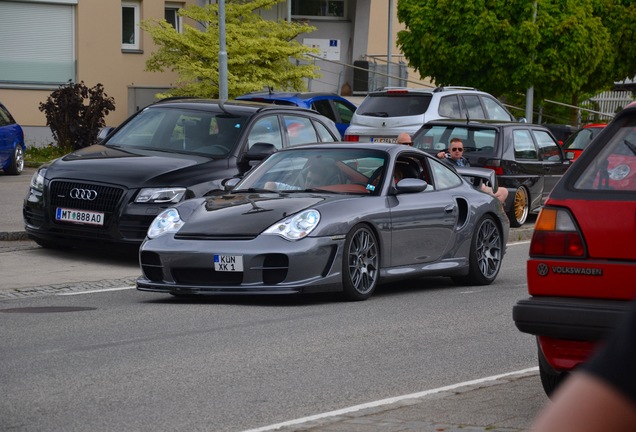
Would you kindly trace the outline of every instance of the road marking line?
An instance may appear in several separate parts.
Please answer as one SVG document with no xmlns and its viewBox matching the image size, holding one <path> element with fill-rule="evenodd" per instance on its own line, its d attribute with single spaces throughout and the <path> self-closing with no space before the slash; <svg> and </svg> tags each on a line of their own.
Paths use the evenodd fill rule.
<svg viewBox="0 0 636 432">
<path fill-rule="evenodd" d="M 526 369 L 458 383 L 425 391 L 374 401 L 337 410 L 314 415 L 258 428 L 244 431 L 242 432 L 261 432 L 272 431 L 283 427 L 297 425 L 320 419 L 337 416 L 379 406 L 388 405 L 410 399 L 417 399 L 434 394 L 456 389 L 461 387 L 474 385 L 496 380 L 502 378 L 534 372 L 538 371 L 538 366 Z"/>
<path fill-rule="evenodd" d="M 507 243 L 507 246 L 511 246 L 523 244 L 527 244 L 531 242 L 530 240 L 522 240 L 520 241 L 519 241 Z"/>
<path fill-rule="evenodd" d="M 88 294 L 104 292 L 115 291 L 134 289 L 137 288 L 134 286 L 130 286 L 126 287 L 110 288 L 91 290 L 87 291 L 76 292 L 66 293 L 60 293 L 56 295 L 63 296 L 68 296 L 75 295 Z"/>
</svg>

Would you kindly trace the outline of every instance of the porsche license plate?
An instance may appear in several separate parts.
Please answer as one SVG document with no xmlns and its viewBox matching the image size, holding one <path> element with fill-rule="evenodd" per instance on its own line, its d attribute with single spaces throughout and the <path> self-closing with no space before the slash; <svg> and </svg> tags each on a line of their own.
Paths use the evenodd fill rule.
<svg viewBox="0 0 636 432">
<path fill-rule="evenodd" d="M 80 224 L 89 224 L 102 226 L 104 223 L 104 213 L 98 212 L 71 209 L 63 208 L 56 208 L 55 220 L 60 221 L 75 223 Z"/>
<path fill-rule="evenodd" d="M 215 271 L 232 272 L 243 272 L 243 257 L 234 255 L 214 255 L 214 267 Z"/>
</svg>

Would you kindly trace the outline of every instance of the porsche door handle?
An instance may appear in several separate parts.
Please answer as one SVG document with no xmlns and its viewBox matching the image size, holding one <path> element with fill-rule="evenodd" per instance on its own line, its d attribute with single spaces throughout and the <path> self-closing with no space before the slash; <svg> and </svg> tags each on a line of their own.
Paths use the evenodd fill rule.
<svg viewBox="0 0 636 432">
<path fill-rule="evenodd" d="M 449 205 L 444 208 L 445 213 L 453 213 L 455 209 L 455 205 Z"/>
</svg>

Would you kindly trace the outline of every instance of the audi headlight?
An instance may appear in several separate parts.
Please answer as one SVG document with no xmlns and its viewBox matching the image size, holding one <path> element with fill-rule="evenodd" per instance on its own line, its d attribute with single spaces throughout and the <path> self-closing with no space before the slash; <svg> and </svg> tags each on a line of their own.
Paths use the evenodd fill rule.
<svg viewBox="0 0 636 432">
<path fill-rule="evenodd" d="M 180 217 L 179 213 L 175 208 L 170 208 L 165 210 L 156 217 L 151 224 L 147 232 L 147 236 L 152 239 L 168 233 L 175 233 L 184 225 L 184 221 Z"/>
<path fill-rule="evenodd" d="M 185 188 L 145 188 L 140 191 L 135 200 L 136 203 L 179 203 L 185 194 L 186 190 Z"/>
<path fill-rule="evenodd" d="M 42 192 L 44 188 L 44 177 L 46 172 L 46 168 L 39 168 L 33 175 L 30 183 L 30 187 L 35 190 Z"/>
<path fill-rule="evenodd" d="M 291 217 L 285 219 L 273 225 L 264 231 L 263 234 L 270 235 L 278 235 L 290 241 L 304 238 L 314 230 L 320 221 L 320 212 L 314 209 L 309 209 Z"/>
</svg>

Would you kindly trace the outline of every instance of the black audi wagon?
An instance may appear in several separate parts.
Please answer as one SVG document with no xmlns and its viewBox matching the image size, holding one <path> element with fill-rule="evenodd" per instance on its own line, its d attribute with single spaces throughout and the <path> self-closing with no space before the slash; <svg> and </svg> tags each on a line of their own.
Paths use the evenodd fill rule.
<svg viewBox="0 0 636 432">
<path fill-rule="evenodd" d="M 226 101 L 187 98 L 161 101 L 149 106 L 135 114 L 118 127 L 107 133 L 105 139 L 94 145 L 78 150 L 39 168 L 33 177 L 22 208 L 27 235 L 43 247 L 77 246 L 98 242 L 105 245 L 139 245 L 145 237 L 148 227 L 157 214 L 176 203 L 190 198 L 217 194 L 224 190 L 223 180 L 245 173 L 256 163 L 275 150 L 307 143 L 339 141 L 340 135 L 333 121 L 312 110 L 300 108 L 239 101 Z"/>
</svg>

